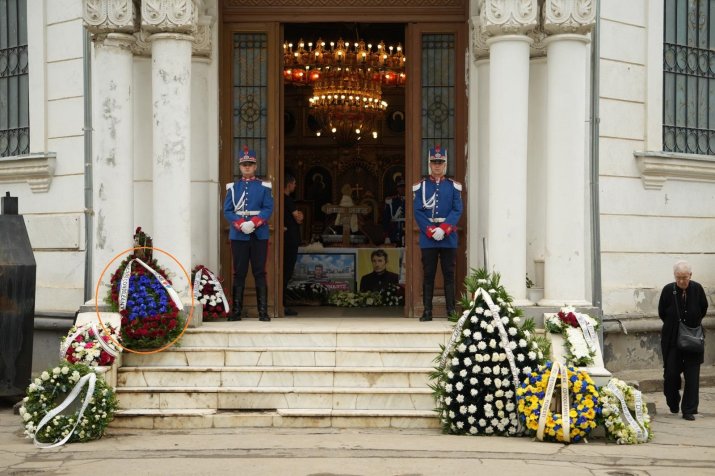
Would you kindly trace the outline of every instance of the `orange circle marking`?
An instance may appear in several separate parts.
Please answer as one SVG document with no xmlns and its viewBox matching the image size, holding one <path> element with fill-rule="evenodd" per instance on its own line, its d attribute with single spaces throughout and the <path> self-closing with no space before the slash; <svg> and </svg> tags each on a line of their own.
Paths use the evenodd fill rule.
<svg viewBox="0 0 715 476">
<path fill-rule="evenodd" d="M 195 299 L 192 291 L 191 294 L 191 307 L 189 315 L 181 332 L 176 338 L 161 348 L 148 351 L 144 351 L 134 350 L 124 346 L 113 338 L 101 318 L 98 306 L 98 298 L 99 288 L 103 277 L 111 264 L 119 258 L 128 253 L 143 249 L 156 250 L 170 257 L 179 267 L 186 277 L 189 284 L 189 288 L 191 288 L 191 280 L 188 273 L 175 256 L 162 249 L 154 247 L 134 247 L 125 250 L 116 255 L 104 268 L 97 282 L 95 290 L 95 310 L 101 326 L 112 342 L 118 347 L 132 353 L 148 355 L 158 353 L 170 347 L 183 336 L 193 316 Z"/>
</svg>

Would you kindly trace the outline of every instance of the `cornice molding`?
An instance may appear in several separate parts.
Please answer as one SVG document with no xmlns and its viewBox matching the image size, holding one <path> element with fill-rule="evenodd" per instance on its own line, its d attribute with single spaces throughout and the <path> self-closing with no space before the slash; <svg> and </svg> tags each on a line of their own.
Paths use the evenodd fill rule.
<svg viewBox="0 0 715 476">
<path fill-rule="evenodd" d="M 543 27 L 546 32 L 550 34 L 576 33 L 583 34 L 589 33 L 595 25 L 596 7 L 594 0 L 545 0 L 542 9 Z"/>
<path fill-rule="evenodd" d="M 122 33 L 133 34 L 138 28 L 138 20 L 137 16 L 139 0 L 83 0 L 82 4 L 83 18 L 84 25 L 93 35 L 93 39 L 102 39 L 103 35 L 111 33 Z"/>
<path fill-rule="evenodd" d="M 28 182 L 33 193 L 44 193 L 49 191 L 56 164 L 56 154 L 53 152 L 47 152 L 10 157 L 0 158 L 0 183 L 9 183 Z"/>
<path fill-rule="evenodd" d="M 638 151 L 634 154 L 644 187 L 646 189 L 658 190 L 662 188 L 667 179 L 700 182 L 715 182 L 715 158 L 711 156 L 650 151 Z"/>
</svg>

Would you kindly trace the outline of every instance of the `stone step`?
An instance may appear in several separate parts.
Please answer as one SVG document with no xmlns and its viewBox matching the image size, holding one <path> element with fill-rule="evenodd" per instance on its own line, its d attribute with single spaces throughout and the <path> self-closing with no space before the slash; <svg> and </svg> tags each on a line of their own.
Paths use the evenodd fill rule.
<svg viewBox="0 0 715 476">
<path fill-rule="evenodd" d="M 439 353 L 439 347 L 409 347 L 405 348 L 383 347 L 343 347 L 337 348 L 293 347 L 246 347 L 235 349 L 228 349 L 221 347 L 175 347 L 159 353 L 147 354 L 124 353 L 123 358 L 123 365 L 135 367 L 176 366 L 265 366 L 352 367 L 402 367 L 406 368 L 425 367 L 433 367 L 435 358 Z"/>
<path fill-rule="evenodd" d="M 355 410 L 291 409 L 272 411 L 222 411 L 203 409 L 164 410 L 158 409 L 137 408 L 129 410 L 119 410 L 110 425 L 113 428 L 151 429 L 186 429 L 254 427 L 311 428 L 333 427 L 338 428 L 409 428 L 432 429 L 441 428 L 436 412 L 426 410 Z"/>
<path fill-rule="evenodd" d="M 347 329 L 338 331 L 330 329 L 305 331 L 266 327 L 264 330 L 253 329 L 200 327 L 196 329 L 187 329 L 179 342 L 180 348 L 201 347 L 219 347 L 229 349 L 251 347 L 295 347 L 328 348 L 332 349 L 346 347 L 353 348 L 357 347 L 414 348 L 432 348 L 437 349 L 448 342 L 451 331 L 426 328 L 422 331 L 411 330 L 400 333 L 390 330 Z"/>
<path fill-rule="evenodd" d="M 431 368 L 366 367 L 257 367 L 253 366 L 243 367 L 122 367 L 117 374 L 117 382 L 119 387 L 158 387 L 173 386 L 196 387 L 329 387 L 398 388 L 426 388 Z"/>
<path fill-rule="evenodd" d="M 242 410 L 311 409 L 334 410 L 417 410 L 429 411 L 435 407 L 431 388 L 401 388 L 379 387 L 374 388 L 352 387 L 217 387 L 190 387 L 185 386 L 159 387 L 120 387 L 116 390 L 120 408 L 125 409 L 147 408 L 168 410 L 197 408 L 219 410 Z"/>
</svg>

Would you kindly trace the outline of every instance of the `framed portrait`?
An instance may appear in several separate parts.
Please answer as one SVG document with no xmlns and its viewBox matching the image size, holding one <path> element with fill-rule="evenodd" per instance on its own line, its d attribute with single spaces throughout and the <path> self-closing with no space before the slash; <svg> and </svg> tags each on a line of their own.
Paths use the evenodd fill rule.
<svg viewBox="0 0 715 476">
<path fill-rule="evenodd" d="M 329 292 L 344 291 L 354 292 L 356 289 L 356 253 L 341 252 L 339 253 L 300 253 L 299 251 L 292 281 L 298 282 L 319 283 L 328 288 Z"/>
</svg>

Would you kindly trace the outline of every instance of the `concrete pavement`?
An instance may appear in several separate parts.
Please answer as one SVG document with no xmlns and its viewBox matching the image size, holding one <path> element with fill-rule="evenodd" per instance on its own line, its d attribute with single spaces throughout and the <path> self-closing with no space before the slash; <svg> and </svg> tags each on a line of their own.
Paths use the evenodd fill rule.
<svg viewBox="0 0 715 476">
<path fill-rule="evenodd" d="M 555 475 L 670 475 L 686 470 L 688 475 L 715 474 L 715 386 L 701 389 L 700 413 L 693 423 L 666 412 L 655 415 L 653 424 L 655 439 L 651 443 L 634 446 L 619 446 L 594 437 L 587 443 L 568 445 L 535 442 L 527 438 L 473 437 L 442 435 L 438 431 L 416 430 L 235 428 L 184 431 L 128 430 L 111 429 L 103 439 L 95 442 L 67 445 L 58 449 L 40 450 L 22 436 L 19 417 L 7 405 L 0 410 L 0 474 L 85 474 L 89 471 L 103 474 L 200 475 L 229 474 L 252 475 L 442 475 L 446 474 Z M 646 397 L 660 409 L 667 408 L 661 394 L 650 394 Z"/>
</svg>

